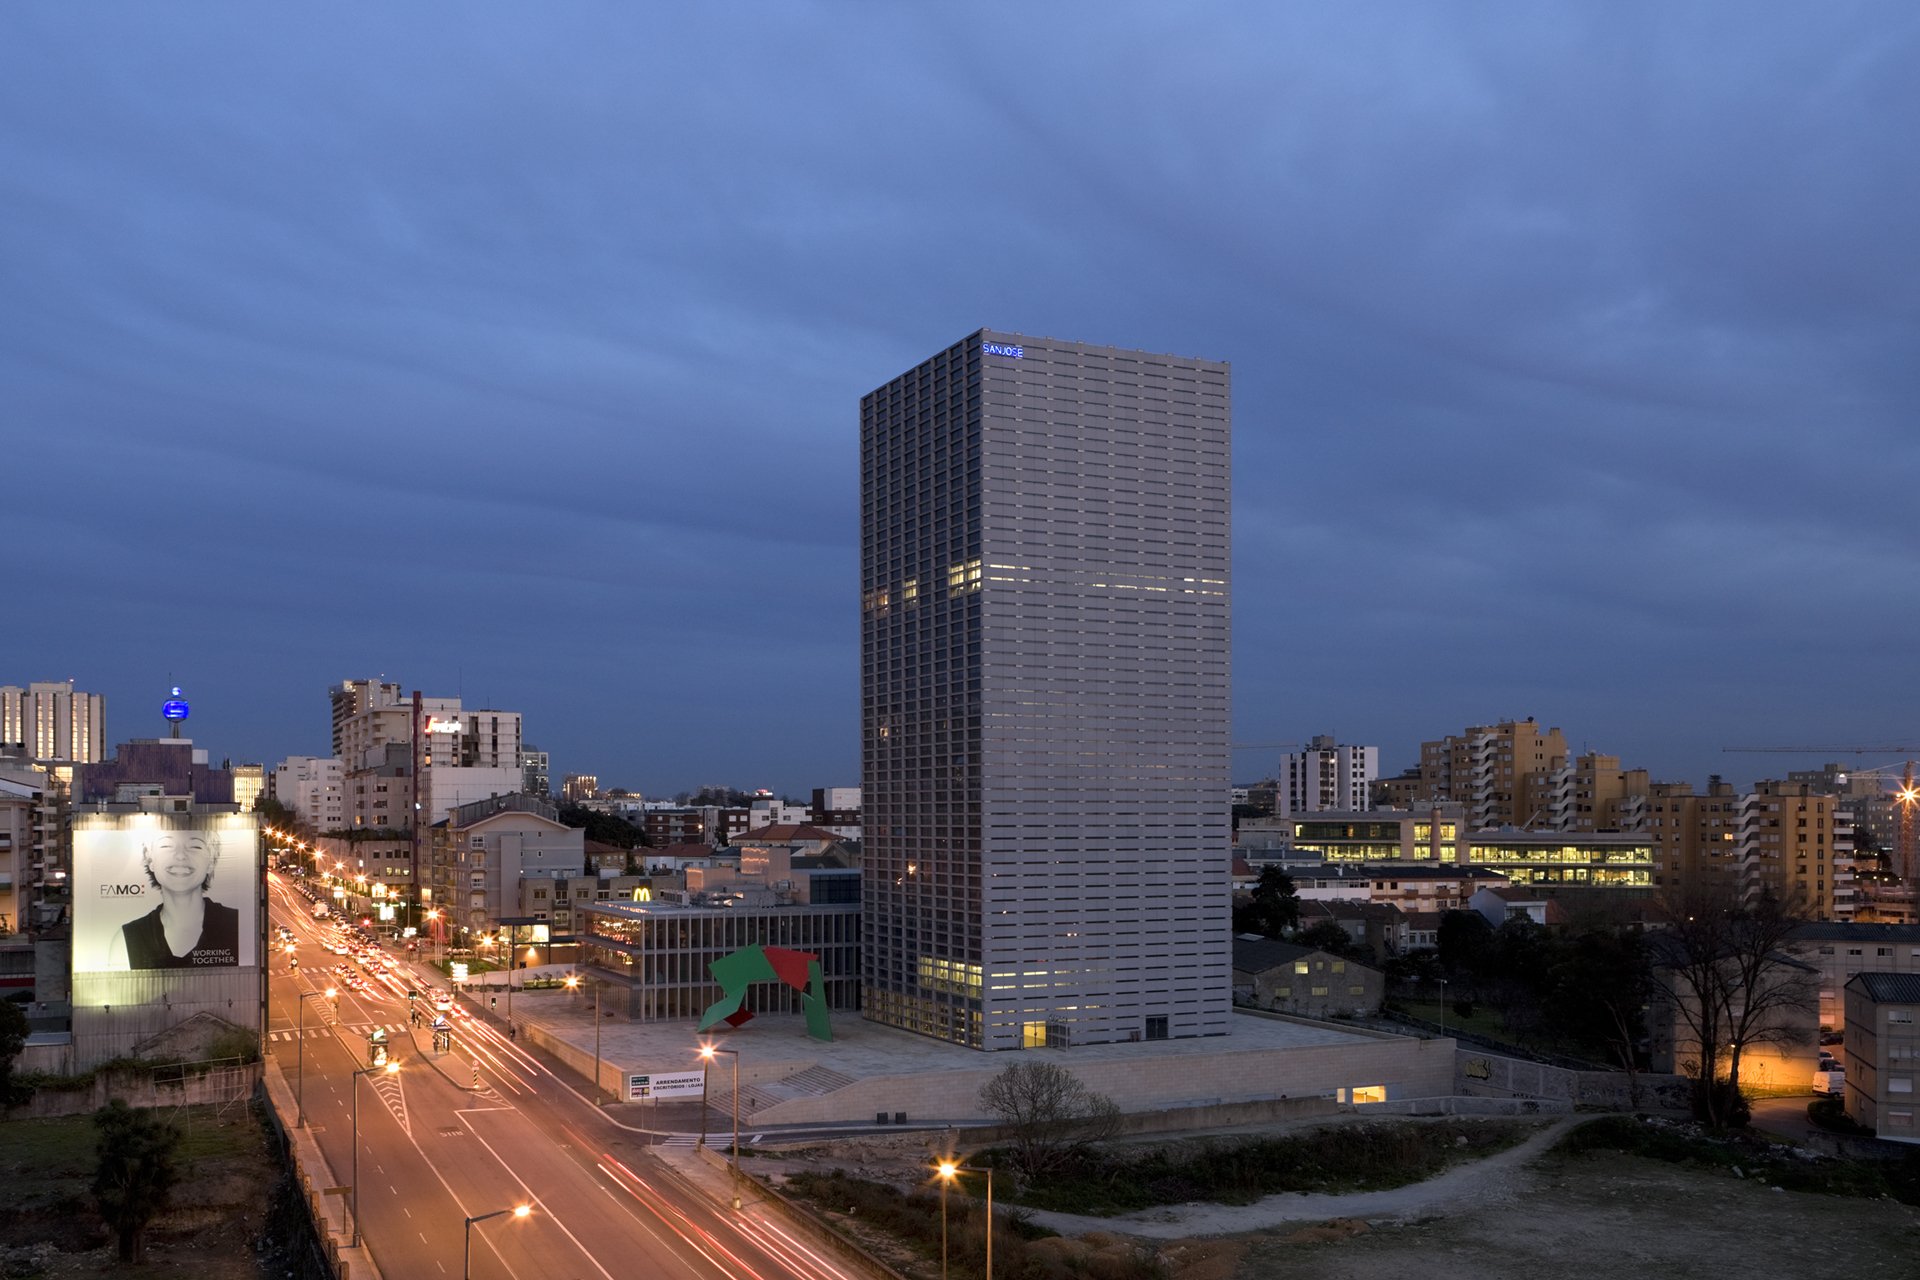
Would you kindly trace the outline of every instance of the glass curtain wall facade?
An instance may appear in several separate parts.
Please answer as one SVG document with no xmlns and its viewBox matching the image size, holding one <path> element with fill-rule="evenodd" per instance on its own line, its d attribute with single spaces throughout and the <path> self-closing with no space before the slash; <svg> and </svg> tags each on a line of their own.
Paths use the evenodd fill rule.
<svg viewBox="0 0 1920 1280">
<path fill-rule="evenodd" d="M 984 1050 L 1224 1034 L 1230 1017 L 1229 374 L 1225 364 L 979 331 L 862 398 L 863 1015 L 874 1020 Z"/>
<path fill-rule="evenodd" d="M 702 908 L 660 904 L 580 903 L 576 925 L 585 963 L 609 976 L 617 976 L 628 989 L 628 1015 L 636 1021 L 668 1021 L 696 1018 L 726 994 L 710 972 L 711 964 L 747 946 L 772 946 L 813 953 L 820 961 L 828 1008 L 848 1011 L 859 1006 L 859 908 L 855 905 L 761 908 Z M 746 1006 L 757 1013 L 797 1014 L 802 1012 L 801 993 L 775 981 L 754 986 Z"/>
</svg>

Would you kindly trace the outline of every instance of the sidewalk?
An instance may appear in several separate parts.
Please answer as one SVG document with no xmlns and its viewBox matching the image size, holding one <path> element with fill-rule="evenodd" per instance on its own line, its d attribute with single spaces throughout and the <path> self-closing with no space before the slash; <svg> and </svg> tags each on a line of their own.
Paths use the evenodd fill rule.
<svg viewBox="0 0 1920 1280">
<path fill-rule="evenodd" d="M 277 1058 L 266 1058 L 262 1078 L 270 1106 L 286 1136 L 294 1178 L 306 1199 L 324 1254 L 335 1264 L 340 1280 L 383 1280 L 366 1246 L 352 1247 L 345 1243 L 352 1235 L 345 1196 L 325 1192 L 340 1185 L 311 1132 L 294 1124 L 298 1117 L 294 1090 L 286 1081 Z"/>
</svg>

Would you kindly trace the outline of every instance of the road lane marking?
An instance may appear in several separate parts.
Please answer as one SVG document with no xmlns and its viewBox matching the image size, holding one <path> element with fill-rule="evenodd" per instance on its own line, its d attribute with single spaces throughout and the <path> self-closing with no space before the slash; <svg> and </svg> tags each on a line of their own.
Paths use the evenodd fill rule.
<svg viewBox="0 0 1920 1280">
<path fill-rule="evenodd" d="M 698 1233 L 732 1261 L 753 1280 L 764 1280 L 753 1268 L 726 1248 L 718 1239 L 694 1222 L 692 1218 L 657 1192 L 628 1167 L 609 1154 L 603 1154 L 603 1162 L 597 1162 L 596 1166 L 626 1192 L 631 1199 L 647 1209 L 671 1232 L 722 1273 L 729 1276 L 736 1274 L 705 1249 L 687 1230 L 677 1225 L 662 1212 L 659 1206 L 639 1194 L 635 1186 L 653 1193 L 660 1203 L 672 1209 L 687 1228 Z M 605 1163 L 610 1162 L 631 1180 L 634 1186 L 628 1186 Z"/>
<path fill-rule="evenodd" d="M 522 1189 L 531 1203 L 539 1208 L 545 1217 L 569 1239 L 581 1253 L 606 1280 L 615 1280 L 614 1276 L 603 1267 L 593 1255 L 531 1189 L 476 1129 L 474 1136 L 489 1152 L 507 1175 Z"/>
</svg>

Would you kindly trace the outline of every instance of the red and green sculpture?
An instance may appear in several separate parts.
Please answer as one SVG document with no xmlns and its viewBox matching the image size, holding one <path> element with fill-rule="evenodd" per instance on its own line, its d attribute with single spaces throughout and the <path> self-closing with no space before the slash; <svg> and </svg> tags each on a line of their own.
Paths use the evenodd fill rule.
<svg viewBox="0 0 1920 1280">
<path fill-rule="evenodd" d="M 748 989 L 753 983 L 776 980 L 801 993 L 803 1010 L 810 1037 L 831 1042 L 832 1036 L 821 965 L 816 954 L 784 948 L 750 945 L 709 963 L 708 969 L 725 994 L 723 999 L 709 1007 L 700 1019 L 699 1030 L 704 1032 L 723 1022 L 737 1029 L 755 1015 L 742 1007 Z"/>
</svg>

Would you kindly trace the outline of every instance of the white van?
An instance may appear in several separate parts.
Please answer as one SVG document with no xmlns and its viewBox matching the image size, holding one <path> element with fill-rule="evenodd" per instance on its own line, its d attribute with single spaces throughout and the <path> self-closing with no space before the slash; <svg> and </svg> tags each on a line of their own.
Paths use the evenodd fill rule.
<svg viewBox="0 0 1920 1280">
<path fill-rule="evenodd" d="M 1831 1096 L 1843 1095 L 1845 1080 L 1844 1069 L 1836 1065 L 1828 1068 L 1816 1070 L 1813 1074 L 1813 1093 Z"/>
</svg>

